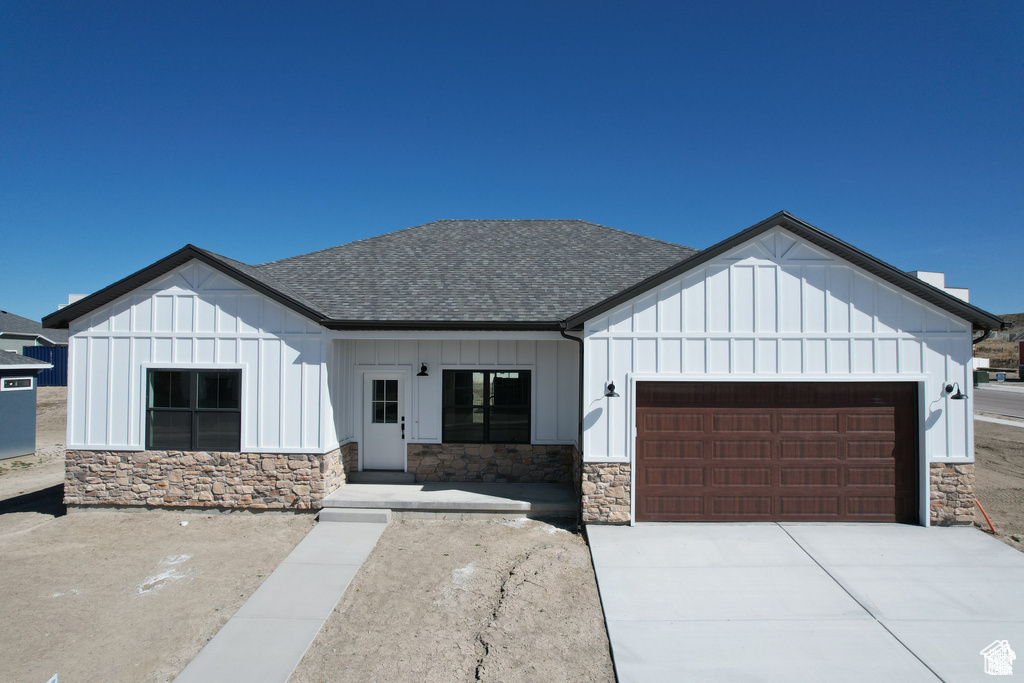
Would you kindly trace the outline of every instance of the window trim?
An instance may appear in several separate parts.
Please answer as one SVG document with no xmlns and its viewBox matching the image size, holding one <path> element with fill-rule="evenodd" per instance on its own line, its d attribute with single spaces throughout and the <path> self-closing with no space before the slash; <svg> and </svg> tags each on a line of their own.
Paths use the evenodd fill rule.
<svg viewBox="0 0 1024 683">
<path fill-rule="evenodd" d="M 36 385 L 36 378 L 28 375 L 22 375 L 20 376 L 8 376 L 0 377 L 0 391 L 10 392 L 11 391 L 29 391 L 35 389 Z M 12 380 L 20 381 L 29 380 L 29 386 L 6 386 L 6 382 L 11 381 Z"/>
<path fill-rule="evenodd" d="M 536 403 L 536 389 L 534 377 L 534 366 L 511 366 L 505 367 L 485 366 L 445 365 L 440 367 L 440 409 L 439 414 L 441 443 L 478 444 L 512 444 L 521 445 L 534 443 L 534 426 L 533 413 Z M 505 440 L 497 441 L 487 439 L 481 440 L 449 440 L 445 420 L 447 407 L 444 395 L 445 388 L 444 377 L 447 372 L 464 372 L 499 373 L 516 372 L 525 373 L 529 379 L 527 414 L 527 441 L 515 442 Z M 488 427 L 485 427 L 485 438 L 490 436 Z M 489 420 L 485 413 L 485 425 L 489 425 Z M 485 406 L 488 414 L 491 406 Z"/>
<path fill-rule="evenodd" d="M 245 367 L 241 365 L 226 365 L 216 366 L 196 364 L 174 364 L 148 363 L 142 365 L 141 380 L 141 439 L 144 450 L 178 450 L 184 452 L 199 452 L 205 450 L 197 447 L 197 425 L 195 417 L 196 413 L 229 413 L 238 414 L 238 448 L 233 450 L 219 450 L 213 452 L 222 452 L 239 453 L 243 451 L 243 443 L 245 432 L 245 407 L 246 397 L 244 389 L 245 379 Z M 149 425 L 149 416 L 152 410 L 170 412 L 187 412 L 192 414 L 190 440 L 190 449 L 154 448 L 150 440 Z M 238 402 L 238 409 L 199 409 L 196 405 L 198 400 L 197 391 L 198 374 L 204 372 L 230 372 L 237 373 L 239 383 Z M 150 376 L 152 372 L 180 372 L 189 373 L 189 397 L 191 408 L 150 408 L 149 403 Z"/>
</svg>

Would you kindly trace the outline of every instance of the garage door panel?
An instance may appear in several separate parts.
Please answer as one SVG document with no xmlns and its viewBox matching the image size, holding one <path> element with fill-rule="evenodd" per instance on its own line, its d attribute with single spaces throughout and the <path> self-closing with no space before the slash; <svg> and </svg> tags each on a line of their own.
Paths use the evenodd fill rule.
<svg viewBox="0 0 1024 683">
<path fill-rule="evenodd" d="M 846 456 L 848 460 L 883 460 L 889 462 L 893 461 L 896 445 L 895 441 L 885 441 L 881 440 L 871 441 L 858 440 L 854 441 L 852 440 L 847 442 L 847 454 Z"/>
<path fill-rule="evenodd" d="M 881 486 L 891 486 L 895 492 L 896 478 L 896 472 L 894 468 L 890 467 L 848 467 L 846 470 L 846 485 L 850 487 Z"/>
<path fill-rule="evenodd" d="M 669 441 L 663 440 L 644 440 L 639 443 L 638 451 L 648 458 L 669 459 L 704 459 L 704 442 L 692 440 Z"/>
<path fill-rule="evenodd" d="M 740 433 L 772 433 L 772 415 L 767 413 L 753 413 L 743 412 L 739 413 L 715 412 L 712 416 L 712 431 L 718 433 L 724 432 L 729 434 Z"/>
<path fill-rule="evenodd" d="M 839 415 L 832 413 L 812 413 L 784 412 L 779 415 L 778 433 L 785 433 L 794 432 L 803 434 L 814 433 L 839 433 Z"/>
<path fill-rule="evenodd" d="M 726 459 L 746 459 L 767 460 L 772 458 L 772 442 L 767 440 L 761 441 L 746 441 L 738 438 L 729 440 L 717 439 L 711 442 L 711 457 L 717 460 Z"/>
<path fill-rule="evenodd" d="M 847 416 L 847 426 L 846 431 L 850 433 L 866 432 L 887 433 L 891 433 L 895 432 L 895 415 L 891 413 L 869 414 L 852 414 Z"/>
<path fill-rule="evenodd" d="M 694 414 L 688 414 L 680 412 L 664 412 L 662 413 L 647 413 L 643 418 L 643 430 L 648 433 L 673 433 L 704 432 L 704 416 L 698 413 Z"/>
<path fill-rule="evenodd" d="M 761 518 L 767 519 L 772 517 L 772 495 L 736 495 L 732 496 L 716 495 L 711 498 L 711 514 L 717 517 L 730 518 L 734 520 L 749 519 L 753 520 Z M 723 521 L 730 521 L 730 519 L 723 519 Z"/>
<path fill-rule="evenodd" d="M 772 483 L 772 467 L 750 467 L 711 467 L 711 484 L 720 487 L 751 486 L 770 487 Z"/>
<path fill-rule="evenodd" d="M 810 520 L 916 522 L 918 502 L 917 387 L 911 383 L 666 383 L 642 382 L 637 384 L 637 476 L 636 507 L 638 520 L 681 521 Z M 666 431 L 647 432 L 647 425 Z M 658 404 L 645 403 L 645 396 Z"/>
<path fill-rule="evenodd" d="M 706 484 L 705 475 L 706 468 L 702 467 L 654 466 L 648 466 L 638 470 L 638 484 L 650 486 L 694 486 L 701 487 Z"/>
<path fill-rule="evenodd" d="M 891 496 L 847 496 L 845 500 L 845 511 L 848 516 L 857 516 L 885 518 L 892 517 L 896 511 L 895 499 Z"/>
<path fill-rule="evenodd" d="M 784 487 L 789 486 L 809 487 L 814 486 L 838 486 L 840 482 L 840 467 L 787 467 L 779 467 L 780 477 L 779 485 Z"/>
<path fill-rule="evenodd" d="M 663 495 L 652 495 L 645 497 L 637 511 L 639 515 L 651 521 L 674 521 L 681 517 L 703 517 L 705 513 L 705 499 L 703 495 L 681 496 L 670 493 Z"/>
<path fill-rule="evenodd" d="M 779 514 L 794 519 L 802 518 L 813 519 L 820 519 L 824 517 L 837 517 L 841 508 L 839 495 L 797 496 L 791 496 L 781 495 L 779 499 Z"/>
<path fill-rule="evenodd" d="M 805 460 L 816 459 L 835 460 L 839 459 L 841 452 L 841 443 L 837 440 L 824 441 L 813 436 L 805 440 L 795 440 L 791 437 L 779 442 L 779 458 L 783 460 Z"/>
</svg>

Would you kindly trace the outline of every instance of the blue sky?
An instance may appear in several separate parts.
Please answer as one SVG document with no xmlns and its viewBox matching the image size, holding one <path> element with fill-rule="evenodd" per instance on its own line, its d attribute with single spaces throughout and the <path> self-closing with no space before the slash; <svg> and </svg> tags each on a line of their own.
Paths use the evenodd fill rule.
<svg viewBox="0 0 1024 683">
<path fill-rule="evenodd" d="M 0 308 L 38 320 L 73 293 L 91 293 L 189 243 L 250 263 L 265 262 L 443 218 L 579 218 L 702 249 L 783 209 L 900 268 L 945 271 L 948 285 L 970 287 L 972 302 L 996 314 L 1024 311 L 1021 265 L 1024 247 L 1024 3 L 1013 1 L 872 3 L 494 2 L 169 3 L 33 2 L 13 0 L 0 8 Z"/>
</svg>

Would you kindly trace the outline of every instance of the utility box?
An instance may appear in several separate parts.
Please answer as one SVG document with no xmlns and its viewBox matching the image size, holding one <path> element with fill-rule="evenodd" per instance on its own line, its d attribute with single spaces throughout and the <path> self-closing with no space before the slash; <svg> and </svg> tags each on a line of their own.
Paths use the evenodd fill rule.
<svg viewBox="0 0 1024 683">
<path fill-rule="evenodd" d="M 36 420 L 36 377 L 39 372 L 52 367 L 49 363 L 11 353 L 0 353 L 0 459 L 4 459 L 35 454 Z"/>
<path fill-rule="evenodd" d="M 990 376 L 988 371 L 982 370 L 974 370 L 974 385 L 978 386 L 981 384 L 988 384 L 990 381 Z"/>
</svg>

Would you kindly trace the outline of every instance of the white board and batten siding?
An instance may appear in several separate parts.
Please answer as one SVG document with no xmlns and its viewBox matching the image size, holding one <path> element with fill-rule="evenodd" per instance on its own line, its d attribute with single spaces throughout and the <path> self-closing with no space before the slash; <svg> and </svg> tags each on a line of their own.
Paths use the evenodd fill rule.
<svg viewBox="0 0 1024 683">
<path fill-rule="evenodd" d="M 332 376 L 337 377 L 338 387 L 331 390 L 332 400 L 347 401 L 349 406 L 339 410 L 336 403 L 337 431 L 341 442 L 359 438 L 362 404 L 360 375 L 365 371 L 385 371 L 391 368 L 405 368 L 410 371 L 409 402 L 412 417 L 407 420 L 410 442 L 437 443 L 442 442 L 442 372 L 447 369 L 526 370 L 531 371 L 532 411 L 532 442 L 538 444 L 575 444 L 578 439 L 579 360 L 577 343 L 562 339 L 555 333 L 534 335 L 552 337 L 545 339 L 526 339 L 523 334 L 509 333 L 505 339 L 497 332 L 485 339 L 459 339 L 475 333 L 446 332 L 429 339 L 404 338 L 384 339 L 363 338 L 334 340 L 330 363 Z M 416 377 L 422 364 L 428 366 L 428 377 Z M 346 397 L 339 388 L 348 385 L 352 390 Z"/>
<path fill-rule="evenodd" d="M 953 401 L 941 396 L 946 382 L 958 382 L 961 388 L 971 387 L 972 325 L 779 228 L 764 234 L 592 320 L 585 323 L 584 456 L 587 461 L 627 461 L 631 453 L 631 381 L 656 378 L 683 381 L 848 381 L 865 380 L 921 382 L 921 424 L 926 434 L 922 444 L 930 461 L 968 461 L 973 458 L 972 400 Z M 613 380 L 622 398 L 604 398 L 605 383 Z"/>
<path fill-rule="evenodd" d="M 242 369 L 242 423 L 241 446 L 242 452 L 320 452 L 333 435 L 333 425 L 321 418 L 322 390 L 326 383 L 323 359 L 326 339 L 324 330 L 309 320 L 201 262 L 192 261 L 71 323 L 69 388 L 68 449 L 142 450 L 145 445 L 145 385 L 147 368 Z"/>
</svg>

